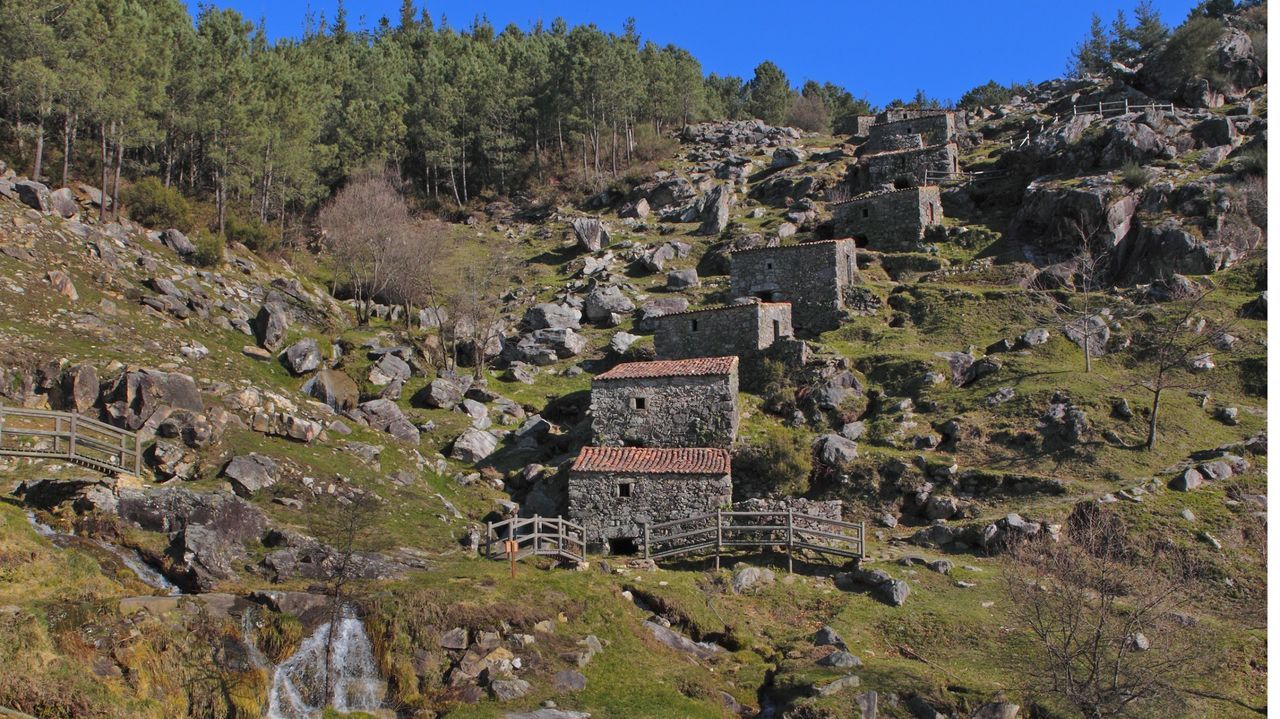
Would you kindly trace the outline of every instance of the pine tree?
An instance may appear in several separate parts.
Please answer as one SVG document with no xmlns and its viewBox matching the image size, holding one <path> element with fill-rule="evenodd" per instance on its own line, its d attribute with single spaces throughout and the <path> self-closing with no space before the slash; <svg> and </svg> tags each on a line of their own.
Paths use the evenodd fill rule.
<svg viewBox="0 0 1280 719">
<path fill-rule="evenodd" d="M 768 124 L 775 125 L 782 123 L 791 105 L 794 94 L 783 71 L 772 62 L 767 60 L 755 67 L 754 76 L 743 89 L 746 98 L 745 109 L 747 114 L 763 121 Z"/>
<path fill-rule="evenodd" d="M 1091 20 L 1090 33 L 1088 39 L 1077 46 L 1073 53 L 1068 72 L 1071 76 L 1078 77 L 1103 71 L 1109 66 L 1111 41 L 1100 17 L 1095 13 Z"/>
</svg>

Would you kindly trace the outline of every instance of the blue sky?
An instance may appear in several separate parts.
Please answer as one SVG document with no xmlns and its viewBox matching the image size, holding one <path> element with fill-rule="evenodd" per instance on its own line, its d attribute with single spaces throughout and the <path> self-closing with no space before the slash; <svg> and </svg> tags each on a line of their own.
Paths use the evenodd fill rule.
<svg viewBox="0 0 1280 719">
<path fill-rule="evenodd" d="M 1096 12 L 1108 23 L 1121 8 L 1128 13 L 1137 0 L 919 0 L 771 1 L 749 0 L 709 2 L 651 0 L 642 3 L 571 0 L 436 0 L 426 3 L 437 23 L 443 14 L 453 27 L 466 27 L 481 13 L 500 29 L 511 22 L 525 28 L 537 21 L 563 17 L 571 24 L 594 23 L 606 31 L 620 31 L 627 17 L 635 16 L 641 37 L 662 44 L 673 43 L 691 50 L 706 71 L 750 77 L 754 66 L 767 58 L 778 64 L 796 87 L 808 79 L 834 82 L 880 106 L 897 97 L 909 99 L 918 88 L 939 99 L 956 99 L 968 89 L 992 79 L 1002 83 L 1045 80 L 1062 75 L 1071 49 L 1088 33 L 1091 15 Z M 214 0 L 216 6 L 234 8 L 253 21 L 265 17 L 270 37 L 300 36 L 307 11 L 332 17 L 338 0 Z M 374 27 L 382 16 L 397 19 L 401 0 L 346 1 L 350 24 Z M 1198 0 L 1154 0 L 1153 4 L 1170 27 L 1179 24 Z M 193 14 L 198 3 L 189 0 Z"/>
</svg>

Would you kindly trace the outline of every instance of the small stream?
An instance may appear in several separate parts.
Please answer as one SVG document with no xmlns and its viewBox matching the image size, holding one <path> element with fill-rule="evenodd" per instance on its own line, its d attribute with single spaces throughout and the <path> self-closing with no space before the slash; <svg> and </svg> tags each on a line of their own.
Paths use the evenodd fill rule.
<svg viewBox="0 0 1280 719">
<path fill-rule="evenodd" d="M 155 589 L 164 591 L 173 596 L 182 594 L 181 590 L 158 571 L 147 563 L 138 551 L 121 547 L 99 539 L 89 539 L 93 544 L 113 555 L 142 582 Z M 40 521 L 32 510 L 26 510 L 26 517 L 37 534 L 50 540 L 55 546 L 63 548 L 80 538 L 73 533 L 63 533 Z"/>
</svg>

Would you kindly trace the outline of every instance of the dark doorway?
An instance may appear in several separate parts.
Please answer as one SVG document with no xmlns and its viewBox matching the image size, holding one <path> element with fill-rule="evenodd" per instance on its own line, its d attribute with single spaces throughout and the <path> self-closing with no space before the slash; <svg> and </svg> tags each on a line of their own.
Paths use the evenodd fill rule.
<svg viewBox="0 0 1280 719">
<path fill-rule="evenodd" d="M 619 537 L 617 538 L 610 538 L 608 541 L 609 554 L 616 556 L 635 556 L 639 551 L 634 538 L 626 537 Z"/>
</svg>

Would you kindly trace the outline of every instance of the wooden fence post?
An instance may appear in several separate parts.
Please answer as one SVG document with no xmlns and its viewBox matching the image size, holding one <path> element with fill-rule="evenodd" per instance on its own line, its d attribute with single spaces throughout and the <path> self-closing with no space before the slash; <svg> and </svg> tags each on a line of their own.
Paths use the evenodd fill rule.
<svg viewBox="0 0 1280 719">
<path fill-rule="evenodd" d="M 716 540 L 715 567 L 716 571 L 720 571 L 721 565 L 722 525 L 722 510 L 718 508 L 716 511 Z"/>
<path fill-rule="evenodd" d="M 647 561 L 650 557 L 650 533 L 649 522 L 644 522 L 643 527 L 644 557 Z"/>
<path fill-rule="evenodd" d="M 73 413 L 69 415 L 69 436 L 68 459 L 74 460 L 76 453 L 77 414 Z"/>
<path fill-rule="evenodd" d="M 793 510 L 788 507 L 787 514 L 787 522 L 786 526 L 787 536 L 787 546 L 788 574 L 793 573 Z"/>
<path fill-rule="evenodd" d="M 491 521 L 486 523 L 486 540 L 485 540 L 483 553 L 487 557 L 491 555 L 491 549 L 493 537 L 493 524 Z"/>
</svg>

